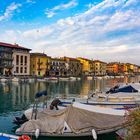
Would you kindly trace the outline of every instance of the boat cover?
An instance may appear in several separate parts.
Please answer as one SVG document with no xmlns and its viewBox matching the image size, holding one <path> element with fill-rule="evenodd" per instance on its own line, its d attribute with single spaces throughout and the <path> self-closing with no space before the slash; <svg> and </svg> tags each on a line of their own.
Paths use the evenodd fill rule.
<svg viewBox="0 0 140 140">
<path fill-rule="evenodd" d="M 139 91 L 137 90 L 133 87 L 134 86 L 128 85 L 123 87 L 117 87 L 116 89 L 116 86 L 112 88 L 108 91 L 105 93 L 116 93 L 120 92 L 127 93 L 134 93 Z"/>
<path fill-rule="evenodd" d="M 47 96 L 47 91 L 40 91 L 42 92 L 37 92 L 35 96 L 35 98 L 40 98 L 42 96 Z"/>
<path fill-rule="evenodd" d="M 91 132 L 93 128 L 97 132 L 101 130 L 105 130 L 113 128 L 120 126 L 122 126 L 125 122 L 126 121 L 124 116 L 107 114 L 97 112 L 93 112 L 88 110 L 83 109 L 72 106 L 69 106 L 69 107 L 62 110 L 55 111 L 46 109 L 42 112 L 38 113 L 37 118 L 36 120 L 30 120 L 22 125 L 17 131 L 17 133 L 32 133 L 36 131 L 38 128 L 40 131 L 40 133 L 49 133 L 54 134 L 52 133 L 59 134 L 63 134 L 65 129 L 65 123 L 67 123 L 67 124 L 73 133 L 78 134 L 82 133 Z"/>
</svg>

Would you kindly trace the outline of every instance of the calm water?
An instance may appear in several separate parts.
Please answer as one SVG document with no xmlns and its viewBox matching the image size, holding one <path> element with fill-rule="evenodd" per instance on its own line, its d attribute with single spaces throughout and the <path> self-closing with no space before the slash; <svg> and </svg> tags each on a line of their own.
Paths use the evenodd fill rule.
<svg viewBox="0 0 140 140">
<path fill-rule="evenodd" d="M 107 88 L 111 87 L 116 84 L 126 82 L 124 83 L 135 82 L 139 82 L 140 78 L 140 77 L 133 77 L 129 78 L 124 78 L 101 80 L 92 80 L 90 81 L 86 80 L 63 82 L 54 83 L 50 82 L 51 83 L 45 82 L 46 83 L 40 82 L 39 82 L 24 84 L 13 83 L 9 84 L 0 84 L 0 132 L 14 133 L 16 128 L 18 128 L 12 122 L 14 116 L 20 116 L 24 109 L 27 109 L 31 103 L 32 104 L 34 101 L 34 96 L 36 92 L 44 90 L 47 90 L 49 97 L 60 96 L 74 96 L 72 95 L 78 96 L 82 96 L 87 95 L 89 91 L 94 91 L 98 90 L 99 91 L 103 91 L 107 90 Z M 99 137 L 99 140 L 116 140 L 116 135 L 114 134 L 106 134 L 108 135 L 103 135 Z M 78 138 L 84 140 L 92 140 L 92 137 L 88 137 L 84 138 Z M 47 140 L 53 140 L 57 138 L 55 138 L 47 138 Z M 74 140 L 79 140 L 77 138 Z M 43 138 L 40 139 L 43 140 Z"/>
</svg>

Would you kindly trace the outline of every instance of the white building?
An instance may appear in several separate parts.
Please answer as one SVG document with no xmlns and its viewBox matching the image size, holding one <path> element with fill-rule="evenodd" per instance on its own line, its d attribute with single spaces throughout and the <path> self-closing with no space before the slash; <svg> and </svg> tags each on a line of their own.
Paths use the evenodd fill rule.
<svg viewBox="0 0 140 140">
<path fill-rule="evenodd" d="M 30 75 L 30 52 L 29 54 L 30 50 L 30 49 L 19 46 L 16 44 L 17 48 L 14 48 L 13 51 L 13 66 L 14 66 L 12 70 L 12 73 L 15 75 Z"/>
</svg>

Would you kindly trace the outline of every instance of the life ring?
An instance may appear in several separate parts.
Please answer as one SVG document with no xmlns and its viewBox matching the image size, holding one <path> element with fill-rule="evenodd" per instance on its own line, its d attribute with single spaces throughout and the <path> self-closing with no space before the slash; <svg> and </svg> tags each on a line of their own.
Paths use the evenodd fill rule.
<svg viewBox="0 0 140 140">
<path fill-rule="evenodd" d="M 19 137 L 18 140 L 31 140 L 31 138 L 27 135 L 23 135 Z"/>
</svg>

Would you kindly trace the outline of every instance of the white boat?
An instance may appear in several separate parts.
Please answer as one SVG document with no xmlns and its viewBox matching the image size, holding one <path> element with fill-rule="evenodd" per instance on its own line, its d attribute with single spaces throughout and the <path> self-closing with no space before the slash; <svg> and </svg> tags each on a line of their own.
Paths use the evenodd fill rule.
<svg viewBox="0 0 140 140">
<path fill-rule="evenodd" d="M 3 77 L 0 81 L 3 83 L 9 82 L 8 81 L 8 80 L 4 78 Z"/>
<path fill-rule="evenodd" d="M 40 82 L 45 82 L 47 81 L 43 78 L 38 78 L 37 81 Z"/>
<path fill-rule="evenodd" d="M 49 77 L 49 79 L 47 80 L 52 81 L 58 81 L 58 78 L 56 77 Z"/>
<path fill-rule="evenodd" d="M 59 77 L 59 81 L 69 81 L 69 77 Z"/>
<path fill-rule="evenodd" d="M 100 80 L 103 79 L 103 78 L 99 76 L 95 77 Z"/>
<path fill-rule="evenodd" d="M 123 127 L 124 127 L 126 121 L 124 116 L 126 115 L 126 111 L 120 110 L 108 109 L 101 107 L 95 107 L 90 105 L 86 105 L 74 102 L 72 106 L 69 106 L 69 107 L 62 110 L 54 111 L 49 110 L 47 109 L 42 112 L 38 113 L 37 118 L 37 120 L 30 120 L 23 124 L 20 128 L 16 130 L 16 134 L 20 134 L 20 135 L 24 133 L 30 135 L 34 135 L 34 137 L 37 132 L 38 136 L 42 136 L 71 137 L 91 136 L 95 137 L 95 135 L 115 131 Z"/>
<path fill-rule="evenodd" d="M 14 77 L 12 80 L 12 82 L 19 82 L 20 81 L 19 78 Z"/>
<path fill-rule="evenodd" d="M 0 140 L 18 140 L 19 138 L 19 136 L 8 134 L 4 133 L 0 133 Z"/>
<path fill-rule="evenodd" d="M 77 80 L 81 80 L 81 78 L 79 77 L 76 78 Z"/>
<path fill-rule="evenodd" d="M 75 81 L 76 79 L 76 77 L 70 77 L 69 80 L 71 81 Z"/>
<path fill-rule="evenodd" d="M 92 80 L 94 78 L 91 76 L 87 76 L 87 80 Z"/>
</svg>

